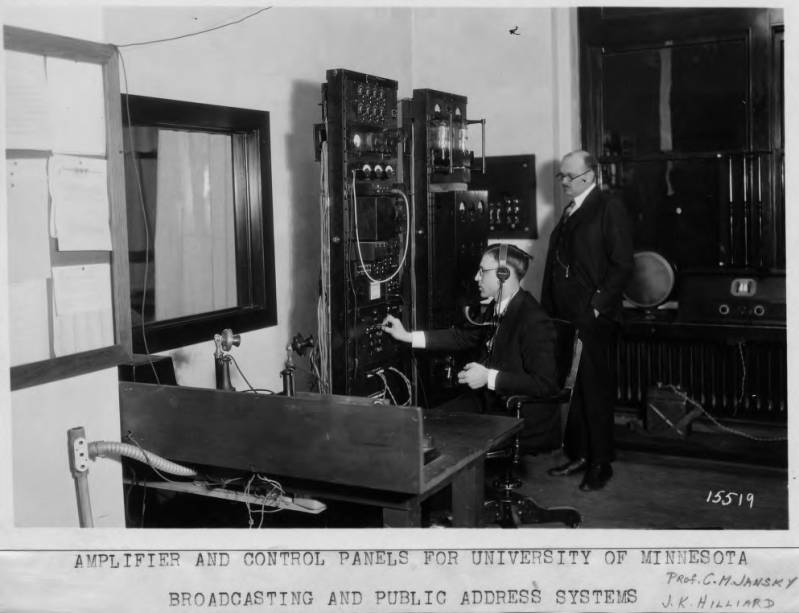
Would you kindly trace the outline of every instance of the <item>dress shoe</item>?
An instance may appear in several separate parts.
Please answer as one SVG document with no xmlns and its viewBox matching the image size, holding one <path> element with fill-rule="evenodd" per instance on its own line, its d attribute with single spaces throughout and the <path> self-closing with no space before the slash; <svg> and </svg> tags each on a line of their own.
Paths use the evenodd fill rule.
<svg viewBox="0 0 799 613">
<path fill-rule="evenodd" d="M 603 488 L 612 477 L 613 471 L 610 463 L 601 463 L 597 464 L 593 464 L 589 466 L 579 487 L 583 491 L 595 491 Z"/>
<path fill-rule="evenodd" d="M 569 476 L 586 470 L 588 466 L 587 460 L 583 458 L 577 458 L 566 463 L 549 469 L 546 473 L 551 476 Z"/>
</svg>

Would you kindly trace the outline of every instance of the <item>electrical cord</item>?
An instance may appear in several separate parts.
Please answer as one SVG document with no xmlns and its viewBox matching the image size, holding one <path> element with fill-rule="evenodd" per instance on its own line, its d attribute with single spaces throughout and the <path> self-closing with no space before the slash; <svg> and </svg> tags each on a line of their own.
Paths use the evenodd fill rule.
<svg viewBox="0 0 799 613">
<path fill-rule="evenodd" d="M 173 41 L 196 36 L 224 28 L 241 23 L 255 16 L 274 7 L 268 6 L 257 10 L 239 19 L 195 32 L 160 39 L 115 45 L 117 48 L 124 48 L 138 46 L 143 46 L 147 45 Z"/>
<path fill-rule="evenodd" d="M 140 514 L 140 528 L 144 528 L 144 524 L 146 509 L 146 503 L 148 488 L 143 486 L 142 491 L 142 500 Z"/>
<path fill-rule="evenodd" d="M 157 475 L 166 481 L 175 482 L 164 475 L 162 471 L 168 472 L 180 476 L 196 476 L 197 472 L 192 469 L 174 463 L 150 452 L 145 451 L 134 437 L 132 433 L 128 432 L 127 438 L 132 441 L 137 449 L 131 449 L 131 446 L 124 443 L 110 443 L 101 441 L 102 447 L 99 449 L 105 453 L 112 451 L 121 455 L 135 459 L 147 464 Z M 89 443 L 90 458 L 92 454 L 92 446 L 98 443 Z M 96 446 L 95 451 L 96 455 L 102 455 Z"/>
<path fill-rule="evenodd" d="M 402 196 L 405 206 L 405 223 L 406 227 L 403 251 L 400 261 L 394 271 L 387 277 L 383 279 L 377 279 L 372 277 L 364 261 L 360 243 L 358 219 L 358 210 L 356 188 L 356 171 L 352 172 L 352 191 L 354 227 L 355 231 L 356 245 L 358 255 L 359 263 L 366 277 L 373 283 L 385 283 L 391 280 L 399 274 L 402 270 L 407 257 L 408 249 L 410 241 L 410 205 L 407 197 L 402 190 L 397 189 L 391 190 L 391 193 Z"/>
<path fill-rule="evenodd" d="M 671 390 L 682 399 L 698 409 L 715 425 L 721 429 L 732 434 L 746 438 L 750 440 L 761 442 L 775 442 L 786 441 L 787 437 L 783 436 L 779 437 L 760 437 L 754 436 L 742 431 L 723 425 L 698 402 L 691 398 L 684 392 L 673 385 L 667 385 L 663 387 Z"/>
<path fill-rule="evenodd" d="M 143 449 L 131 432 L 127 436 L 135 445 L 118 442 L 97 441 L 89 443 L 88 448 L 90 458 L 103 457 L 110 455 L 120 455 L 146 463 L 159 477 L 168 482 L 179 483 L 165 476 L 162 471 L 171 473 L 179 476 L 194 477 L 198 474 L 195 470 L 175 463 Z M 260 495 L 261 501 L 261 509 L 254 512 L 260 513 L 261 517 L 258 528 L 262 527 L 265 514 L 278 512 L 283 510 L 278 503 L 280 497 L 285 496 L 285 491 L 280 483 L 262 475 L 253 473 L 244 488 L 244 494 L 248 496 L 259 496 L 251 492 L 253 481 L 256 479 L 269 485 L 270 489 L 265 493 Z M 242 479 L 238 477 L 224 480 L 217 484 L 210 481 L 194 481 L 197 485 L 218 486 L 225 490 L 230 483 Z M 143 527 L 144 518 L 146 510 L 146 494 L 148 487 L 143 487 L 142 506 L 140 514 L 140 527 Z M 254 526 L 253 513 L 249 500 L 244 500 L 248 512 L 250 529 Z M 131 485 L 131 489 L 137 482 L 135 472 L 131 467 L 134 476 Z M 267 511 L 266 506 L 276 507 Z"/>
<path fill-rule="evenodd" d="M 150 352 L 146 335 L 145 316 L 146 299 L 149 280 L 150 256 L 150 242 L 149 221 L 144 200 L 142 182 L 138 162 L 136 158 L 135 131 L 132 125 L 129 100 L 126 96 L 125 101 L 130 147 L 130 155 L 135 175 L 138 199 L 144 227 L 145 249 L 145 261 L 141 303 L 140 307 L 141 325 L 141 333 L 144 350 L 157 384 L 160 384 L 160 379 Z M 124 58 L 117 47 L 116 52 L 121 64 L 125 94 L 128 93 L 127 71 Z"/>
<path fill-rule="evenodd" d="M 746 364 L 743 352 L 743 343 L 742 341 L 738 343 L 738 347 L 741 364 L 742 371 L 742 375 L 740 393 L 738 400 L 739 405 L 743 399 L 745 394 L 746 376 L 747 375 Z"/>
<path fill-rule="evenodd" d="M 400 377 L 404 383 L 406 388 L 407 394 L 407 401 L 401 406 L 411 406 L 413 394 L 412 393 L 412 386 L 410 381 L 408 377 L 400 370 L 393 366 L 389 366 L 387 370 L 394 373 Z"/>
<path fill-rule="evenodd" d="M 392 392 L 389 385 L 384 373 L 383 369 L 378 369 L 374 374 L 381 379 L 384 387 L 384 398 L 387 393 L 393 405 L 397 406 L 398 404 L 395 397 Z"/>
<path fill-rule="evenodd" d="M 318 384 L 320 393 L 329 393 L 330 387 L 330 349 L 329 345 L 330 327 L 329 319 L 330 315 L 330 242 L 329 209 L 330 205 L 328 175 L 328 161 L 327 142 L 321 142 L 320 196 L 320 249 L 321 253 L 320 286 L 320 295 L 317 304 L 317 316 L 318 342 L 313 351 L 318 358 Z M 323 117 L 326 129 L 327 114 L 323 101 Z"/>
<path fill-rule="evenodd" d="M 255 392 L 256 388 L 253 387 L 242 371 L 232 354 L 227 354 L 235 366 L 237 370 L 249 389 L 246 391 L 251 391 Z M 262 388 L 257 388 L 260 389 Z"/>
<path fill-rule="evenodd" d="M 319 366 L 318 366 L 317 362 L 319 358 L 319 353 L 318 342 L 309 355 L 309 362 L 312 368 L 316 383 L 317 389 L 322 394 L 322 378 Z"/>
<path fill-rule="evenodd" d="M 423 378 L 419 373 L 418 362 L 416 363 L 417 369 L 416 373 L 418 384 L 418 386 L 421 393 L 423 403 L 425 408 L 431 408 L 429 403 L 430 403 L 427 393 Z"/>
<path fill-rule="evenodd" d="M 277 504 L 279 497 L 286 495 L 281 483 L 258 474 L 253 473 L 248 480 L 244 488 L 244 493 L 247 497 L 245 504 L 248 514 L 248 525 L 251 530 L 254 525 L 253 513 L 259 513 L 261 517 L 259 522 L 258 529 L 262 528 L 265 515 L 278 512 L 283 509 Z M 271 486 L 270 490 L 263 494 L 255 494 L 250 491 L 254 482 L 257 479 Z M 250 495 L 260 497 L 260 509 L 255 511 L 251 507 L 249 500 Z M 266 511 L 266 506 L 276 507 Z"/>
<path fill-rule="evenodd" d="M 150 353 L 146 336 L 144 322 L 149 269 L 149 253 L 150 249 L 149 224 L 143 196 L 142 182 L 135 154 L 135 143 L 134 130 L 131 124 L 131 115 L 129 102 L 126 98 L 126 109 L 131 147 L 130 154 L 133 164 L 136 181 L 138 197 L 144 223 L 145 239 L 145 264 L 141 305 L 142 331 L 143 347 L 154 376 L 156 383 L 160 384 L 160 380 Z M 181 35 L 131 43 L 113 45 L 121 66 L 125 93 L 129 93 L 126 65 L 121 49 L 131 47 L 163 43 L 193 37 L 232 26 L 243 22 L 274 7 L 268 6 L 256 10 L 240 18 L 220 25 Z"/>
<path fill-rule="evenodd" d="M 133 490 L 138 484 L 138 481 L 135 470 L 130 466 L 126 468 L 133 475 L 128 486 L 125 491 L 124 497 L 125 515 L 126 526 L 132 524 L 132 517 L 130 507 L 130 501 Z"/>
<path fill-rule="evenodd" d="M 480 327 L 487 326 L 494 326 L 495 322 L 492 320 L 487 322 L 483 321 L 484 322 L 479 322 L 473 319 L 472 318 L 469 312 L 469 305 L 463 307 L 463 312 L 464 316 L 468 323 L 474 326 Z"/>
</svg>

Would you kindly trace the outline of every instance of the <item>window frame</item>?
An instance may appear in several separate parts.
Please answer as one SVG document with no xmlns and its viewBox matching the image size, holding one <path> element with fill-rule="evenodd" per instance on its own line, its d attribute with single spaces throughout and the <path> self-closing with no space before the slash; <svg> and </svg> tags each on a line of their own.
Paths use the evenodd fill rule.
<svg viewBox="0 0 799 613">
<path fill-rule="evenodd" d="M 272 196 L 269 112 L 128 94 L 121 94 L 123 128 L 141 126 L 170 129 L 197 130 L 229 134 L 232 140 L 233 184 L 235 213 L 236 275 L 239 306 L 164 320 L 132 324 L 132 344 L 135 353 L 149 353 L 171 349 L 213 339 L 213 335 L 228 327 L 237 333 L 277 325 Z M 134 201 L 126 204 L 139 210 L 140 202 Z M 126 148 L 126 163 L 132 153 Z"/>
</svg>

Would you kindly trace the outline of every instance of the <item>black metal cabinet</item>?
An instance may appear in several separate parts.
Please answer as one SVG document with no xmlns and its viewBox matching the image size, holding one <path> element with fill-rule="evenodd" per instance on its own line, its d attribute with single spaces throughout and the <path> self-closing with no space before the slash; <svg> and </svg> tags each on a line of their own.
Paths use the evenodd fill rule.
<svg viewBox="0 0 799 613">
<path fill-rule="evenodd" d="M 784 153 L 784 35 L 782 10 L 763 8 L 636 8 L 579 8 L 582 136 L 584 147 L 599 157 L 599 187 L 621 193 L 633 221 L 635 249 L 659 251 L 675 268 L 678 311 L 641 314 L 627 309 L 615 356 L 618 370 L 617 399 L 620 404 L 643 406 L 648 386 L 660 383 L 678 385 L 715 416 L 785 423 L 787 408 L 787 362 L 784 317 L 768 322 L 722 322 L 724 313 L 715 307 L 688 309 L 698 300 L 712 300 L 725 293 L 704 288 L 688 297 L 691 275 L 703 270 L 722 276 L 739 270 L 744 278 L 765 278 L 764 287 L 779 281 L 785 266 Z M 764 297 L 777 312 L 785 306 L 784 292 L 772 292 Z"/>
<path fill-rule="evenodd" d="M 636 248 L 658 250 L 680 269 L 715 266 L 785 268 L 784 193 L 780 187 L 783 170 L 782 12 L 774 9 L 580 8 L 582 122 L 584 146 L 600 158 L 600 187 L 622 192 L 634 223 Z"/>
</svg>

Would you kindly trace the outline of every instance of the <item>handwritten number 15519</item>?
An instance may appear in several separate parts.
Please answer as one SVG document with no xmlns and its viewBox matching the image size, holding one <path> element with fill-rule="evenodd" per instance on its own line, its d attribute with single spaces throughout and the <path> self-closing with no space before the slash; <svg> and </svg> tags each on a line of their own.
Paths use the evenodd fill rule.
<svg viewBox="0 0 799 613">
<path fill-rule="evenodd" d="M 740 493 L 731 491 L 719 490 L 709 490 L 707 496 L 706 503 L 717 504 L 724 506 L 734 505 L 741 506 L 748 504 L 749 508 L 752 508 L 754 504 L 754 493 Z"/>
</svg>

